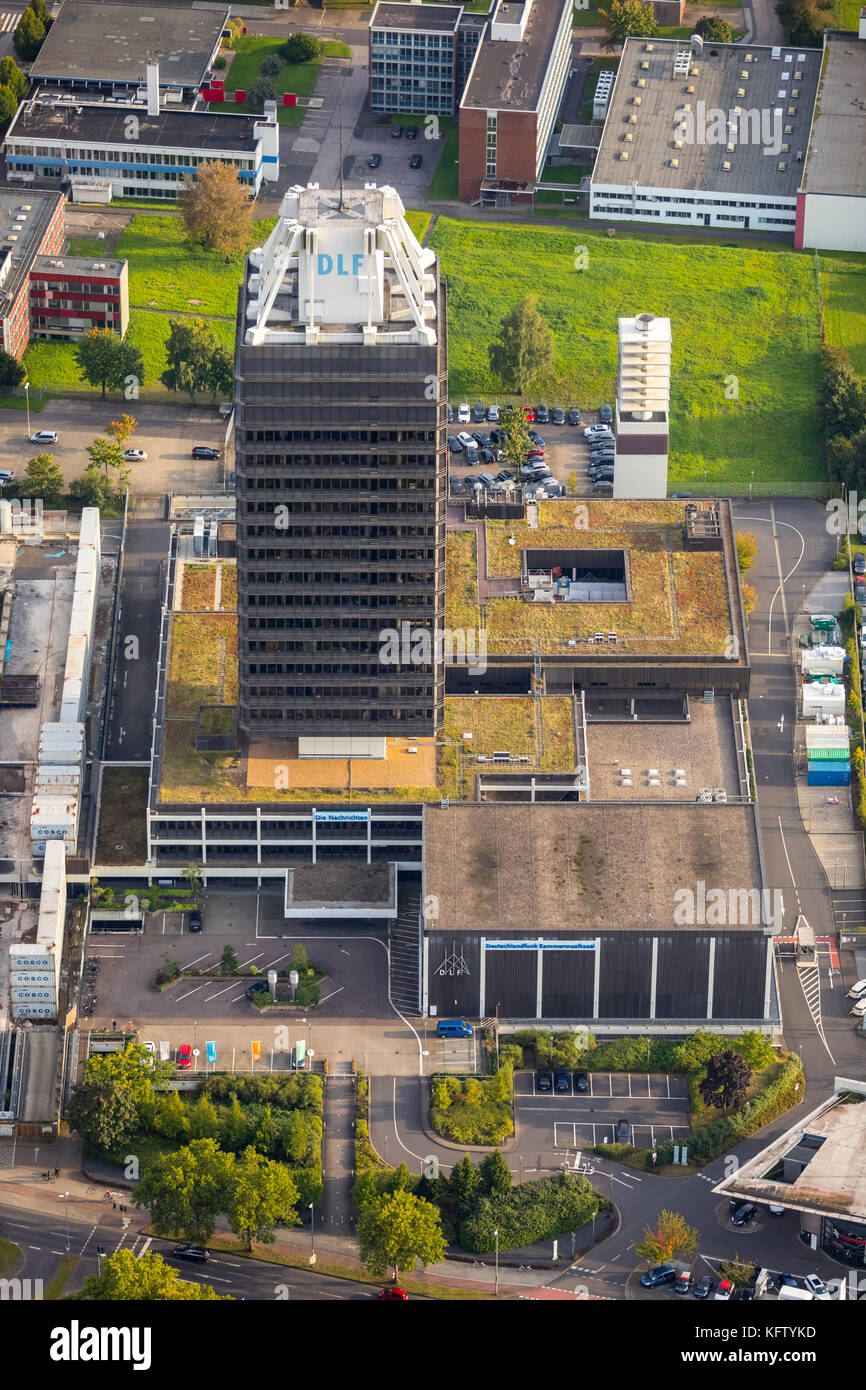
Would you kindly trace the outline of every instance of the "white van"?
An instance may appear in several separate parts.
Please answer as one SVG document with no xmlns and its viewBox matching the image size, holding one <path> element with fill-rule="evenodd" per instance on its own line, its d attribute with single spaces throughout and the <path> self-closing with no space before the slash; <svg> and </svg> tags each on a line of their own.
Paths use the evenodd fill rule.
<svg viewBox="0 0 866 1390">
<path fill-rule="evenodd" d="M 807 1289 L 788 1285 L 783 1285 L 780 1289 L 778 1295 L 779 1300 L 813 1301 L 814 1297 L 813 1293 Z"/>
</svg>

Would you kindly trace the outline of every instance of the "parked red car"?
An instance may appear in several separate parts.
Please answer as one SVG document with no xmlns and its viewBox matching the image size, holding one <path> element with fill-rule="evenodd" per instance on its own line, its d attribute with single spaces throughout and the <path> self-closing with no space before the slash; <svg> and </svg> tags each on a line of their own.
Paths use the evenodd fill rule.
<svg viewBox="0 0 866 1390">
<path fill-rule="evenodd" d="M 181 1069 L 187 1069 L 191 1067 L 192 1063 L 192 1047 L 188 1044 L 183 1044 L 178 1047 L 176 1063 L 177 1067 Z"/>
<path fill-rule="evenodd" d="M 535 415 L 534 408 L 530 407 L 523 407 L 524 413 L 528 422 L 533 423 L 535 420 Z"/>
<path fill-rule="evenodd" d="M 407 1290 L 397 1287 L 380 1288 L 378 1295 L 378 1299 L 384 1301 L 408 1301 L 409 1297 Z"/>
</svg>

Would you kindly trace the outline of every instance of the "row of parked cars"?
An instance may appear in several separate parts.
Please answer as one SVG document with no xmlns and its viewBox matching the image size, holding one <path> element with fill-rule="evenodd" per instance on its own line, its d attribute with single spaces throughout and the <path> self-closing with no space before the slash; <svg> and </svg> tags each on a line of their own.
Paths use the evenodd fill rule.
<svg viewBox="0 0 866 1390">
<path fill-rule="evenodd" d="M 557 405 L 550 409 L 544 402 L 535 407 L 526 406 L 522 407 L 528 423 L 533 423 L 578 426 L 581 422 L 581 409 L 575 406 L 567 408 Z M 497 423 L 501 417 L 501 407 L 494 403 L 487 407 L 479 400 L 472 408 L 467 401 L 460 403 L 455 411 L 449 403 L 447 407 L 449 425 L 456 420 L 460 424 L 492 422 Z M 611 425 L 613 417 L 611 405 L 603 403 L 598 411 L 601 424 Z M 504 407 L 505 411 L 513 409 L 513 405 L 509 404 Z"/>
</svg>

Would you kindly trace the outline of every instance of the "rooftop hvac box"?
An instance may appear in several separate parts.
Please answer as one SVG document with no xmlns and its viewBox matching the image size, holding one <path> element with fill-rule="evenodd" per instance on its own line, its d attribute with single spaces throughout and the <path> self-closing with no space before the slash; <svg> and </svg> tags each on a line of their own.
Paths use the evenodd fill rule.
<svg viewBox="0 0 866 1390">
<path fill-rule="evenodd" d="M 810 763 L 808 767 L 807 786 L 850 786 L 850 763 Z"/>
</svg>

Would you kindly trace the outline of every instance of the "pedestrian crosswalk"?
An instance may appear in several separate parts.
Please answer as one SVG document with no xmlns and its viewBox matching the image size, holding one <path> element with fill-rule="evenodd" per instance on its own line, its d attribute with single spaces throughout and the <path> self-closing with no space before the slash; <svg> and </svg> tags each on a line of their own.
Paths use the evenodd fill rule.
<svg viewBox="0 0 866 1390">
<path fill-rule="evenodd" d="M 8 12 L 0 13 L 0 33 L 4 33 L 16 28 L 21 18 L 22 11 Z"/>
</svg>

